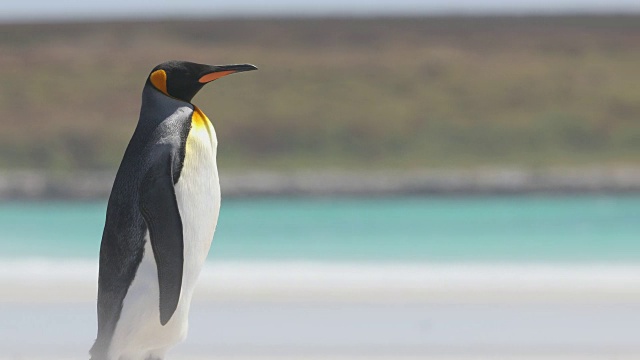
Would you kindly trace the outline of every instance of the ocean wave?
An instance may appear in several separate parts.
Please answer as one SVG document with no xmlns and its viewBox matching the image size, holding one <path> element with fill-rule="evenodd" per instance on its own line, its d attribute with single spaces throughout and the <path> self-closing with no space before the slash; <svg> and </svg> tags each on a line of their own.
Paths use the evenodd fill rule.
<svg viewBox="0 0 640 360">
<path fill-rule="evenodd" d="M 555 300 L 566 298 L 588 300 L 606 299 L 633 300 L 640 297 L 640 265 L 532 264 L 484 264 L 462 263 L 443 264 L 276 262 L 218 262 L 207 264 L 202 272 L 195 300 L 240 300 L 245 301 L 268 300 L 297 300 L 314 301 L 337 300 L 374 301 L 462 301 L 466 299 L 485 300 Z M 98 267 L 96 262 L 85 260 L 72 260 L 56 261 L 45 259 L 1 260 L 0 266 L 0 301 L 94 301 L 96 296 Z"/>
</svg>

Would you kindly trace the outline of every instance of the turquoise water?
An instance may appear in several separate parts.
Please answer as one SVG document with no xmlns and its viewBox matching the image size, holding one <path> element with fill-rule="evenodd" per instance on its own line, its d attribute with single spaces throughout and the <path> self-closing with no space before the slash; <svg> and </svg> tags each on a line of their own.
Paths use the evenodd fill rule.
<svg viewBox="0 0 640 360">
<path fill-rule="evenodd" d="M 261 199 L 227 200 L 223 202 L 220 219 L 210 258 L 214 260 L 288 260 L 454 262 L 640 262 L 640 195 L 629 196 L 527 197 L 420 198 L 333 199 Z M 97 259 L 106 203 L 50 202 L 46 203 L 0 203 L 0 258 L 59 257 Z"/>
</svg>

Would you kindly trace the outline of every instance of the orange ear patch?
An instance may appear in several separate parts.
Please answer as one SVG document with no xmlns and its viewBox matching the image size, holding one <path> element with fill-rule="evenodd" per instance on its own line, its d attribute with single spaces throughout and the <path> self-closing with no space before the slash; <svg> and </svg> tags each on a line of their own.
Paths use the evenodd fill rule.
<svg viewBox="0 0 640 360">
<path fill-rule="evenodd" d="M 153 85 L 159 90 L 165 94 L 169 96 L 167 89 L 167 75 L 165 71 L 163 70 L 155 70 L 150 76 L 150 80 Z"/>
<path fill-rule="evenodd" d="M 203 76 L 199 79 L 200 84 L 201 83 L 207 83 L 228 75 L 235 73 L 237 71 L 231 70 L 229 71 L 222 71 L 210 73 Z"/>
</svg>

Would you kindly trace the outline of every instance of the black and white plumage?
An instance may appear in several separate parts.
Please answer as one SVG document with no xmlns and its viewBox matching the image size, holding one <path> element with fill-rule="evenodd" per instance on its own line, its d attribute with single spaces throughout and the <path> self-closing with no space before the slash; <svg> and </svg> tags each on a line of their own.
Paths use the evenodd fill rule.
<svg viewBox="0 0 640 360">
<path fill-rule="evenodd" d="M 217 140 L 213 125 L 203 112 L 189 101 L 205 84 L 228 74 L 256 69 L 252 64 L 213 66 L 180 61 L 171 61 L 159 65 L 151 71 L 143 90 L 140 118 L 116 176 L 108 204 L 105 226 L 101 243 L 98 300 L 98 335 L 91 350 L 92 360 L 136 360 L 163 359 L 166 351 L 186 337 L 189 308 L 196 281 L 206 258 L 216 227 L 220 205 L 220 188 L 216 162 Z"/>
</svg>

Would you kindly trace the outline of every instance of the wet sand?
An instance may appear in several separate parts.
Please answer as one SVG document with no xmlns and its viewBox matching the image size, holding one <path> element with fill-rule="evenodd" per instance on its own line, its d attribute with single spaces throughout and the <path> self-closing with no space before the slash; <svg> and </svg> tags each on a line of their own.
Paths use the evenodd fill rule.
<svg viewBox="0 0 640 360">
<path fill-rule="evenodd" d="M 276 303 L 255 303 L 198 302 L 193 305 L 189 338 L 170 353 L 174 359 L 237 358 L 255 359 L 316 358 L 372 359 L 451 358 L 583 358 L 622 358 L 640 354 L 640 304 L 573 305 L 565 304 L 510 305 L 500 304 L 410 304 Z M 1 358 L 16 359 L 43 358 L 51 354 L 57 358 L 82 359 L 91 344 L 95 330 L 94 305 L 89 303 L 73 304 L 4 304 L 0 310 L 0 340 Z"/>
</svg>

